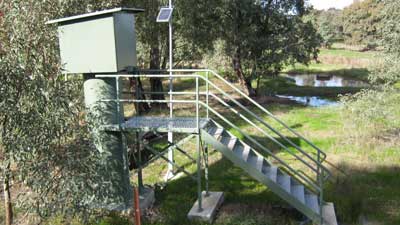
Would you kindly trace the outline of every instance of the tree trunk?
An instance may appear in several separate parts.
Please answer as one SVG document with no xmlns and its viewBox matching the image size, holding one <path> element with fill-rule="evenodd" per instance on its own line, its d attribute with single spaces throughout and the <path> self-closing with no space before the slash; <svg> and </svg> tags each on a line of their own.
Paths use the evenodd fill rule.
<svg viewBox="0 0 400 225">
<path fill-rule="evenodd" d="M 130 86 L 132 90 L 134 93 L 134 98 L 138 100 L 145 100 L 146 98 L 145 94 L 142 93 L 144 92 L 143 87 L 140 78 L 131 78 L 129 79 L 130 83 Z M 142 103 L 135 103 L 135 110 L 140 114 L 149 112 L 150 110 L 151 109 L 149 104 L 145 102 L 140 102 Z M 139 93 L 135 93 L 138 91 L 139 91 Z"/>
<path fill-rule="evenodd" d="M 242 70 L 241 60 L 240 53 L 240 49 L 238 48 L 233 58 L 233 64 L 234 70 L 239 80 L 239 83 L 242 88 L 247 95 L 250 96 L 255 96 L 256 93 L 254 89 L 251 84 L 251 78 L 248 78 L 246 79 Z"/>
<path fill-rule="evenodd" d="M 12 225 L 13 217 L 13 213 L 11 201 L 10 186 L 10 178 L 9 173 L 10 167 L 9 163 L 6 167 L 5 175 L 4 180 L 3 187 L 4 195 L 5 213 L 5 225 Z"/>
<path fill-rule="evenodd" d="M 150 51 L 150 69 L 157 70 L 161 69 L 160 68 L 160 50 L 158 46 L 153 46 Z M 161 78 L 150 78 L 151 92 L 164 92 Z M 151 97 L 152 100 L 165 100 L 165 96 L 162 94 L 152 94 Z M 152 103 L 152 108 L 157 107 L 160 109 L 165 108 L 166 108 L 167 104 L 165 103 Z"/>
</svg>

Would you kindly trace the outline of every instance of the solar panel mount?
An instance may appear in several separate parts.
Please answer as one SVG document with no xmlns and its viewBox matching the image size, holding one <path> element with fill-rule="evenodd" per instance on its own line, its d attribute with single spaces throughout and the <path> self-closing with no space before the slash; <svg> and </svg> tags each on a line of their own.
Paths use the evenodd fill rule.
<svg viewBox="0 0 400 225">
<path fill-rule="evenodd" d="M 172 16 L 173 8 L 166 7 L 162 7 L 164 8 L 161 8 L 157 17 L 157 22 L 168 22 L 170 21 Z"/>
</svg>

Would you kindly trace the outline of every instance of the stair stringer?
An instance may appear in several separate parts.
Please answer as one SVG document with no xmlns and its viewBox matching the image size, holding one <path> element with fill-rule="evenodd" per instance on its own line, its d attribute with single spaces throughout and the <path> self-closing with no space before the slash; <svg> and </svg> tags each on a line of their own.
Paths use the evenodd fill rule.
<svg viewBox="0 0 400 225">
<path fill-rule="evenodd" d="M 269 179 L 266 175 L 261 172 L 235 155 L 233 151 L 210 135 L 206 130 L 202 129 L 201 132 L 202 140 L 213 147 L 220 152 L 233 163 L 237 166 L 241 168 L 246 172 L 253 178 L 267 186 L 269 189 L 289 204 L 298 210 L 312 220 L 316 222 L 320 222 L 320 216 L 313 211 L 308 207 L 292 195 L 284 190 L 279 184 Z M 225 130 L 227 133 L 233 137 L 236 136 Z M 253 150 L 257 155 L 261 156 L 258 152 Z M 268 163 L 269 165 L 273 165 L 270 163 L 264 158 Z"/>
</svg>

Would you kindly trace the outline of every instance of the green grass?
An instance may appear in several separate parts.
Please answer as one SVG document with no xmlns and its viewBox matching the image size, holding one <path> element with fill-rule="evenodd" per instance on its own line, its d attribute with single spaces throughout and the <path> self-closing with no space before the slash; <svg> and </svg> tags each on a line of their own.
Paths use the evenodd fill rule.
<svg viewBox="0 0 400 225">
<path fill-rule="evenodd" d="M 359 216 L 364 216 L 370 221 L 377 221 L 383 224 L 397 224 L 400 220 L 400 212 L 396 209 L 400 208 L 400 180 L 396 178 L 400 169 L 400 146 L 385 147 L 378 144 L 370 146 L 357 146 L 346 142 L 346 131 L 343 126 L 340 108 L 313 108 L 284 105 L 273 105 L 268 107 L 290 126 L 294 127 L 321 148 L 328 154 L 327 164 L 335 175 L 326 185 L 325 200 L 335 202 L 337 214 L 340 222 L 347 224 L 358 224 Z M 215 223 L 220 225 L 237 224 L 294 224 L 300 219 L 300 215 L 287 207 L 286 203 L 280 199 L 267 188 L 251 178 L 247 174 L 223 157 L 218 152 L 212 151 L 210 158 L 210 186 L 212 190 L 225 192 L 226 200 Z M 196 198 L 196 183 L 184 175 L 177 180 L 170 182 L 164 188 L 156 190 L 157 201 L 155 207 L 156 215 L 146 219 L 145 224 L 201 224 L 187 220 L 186 215 Z M 162 176 L 166 168 L 165 162 L 159 161 L 145 169 L 145 183 L 158 186 L 162 181 Z M 177 153 L 176 160 L 192 173 L 195 173 L 195 165 L 191 164 L 185 157 Z M 187 143 L 182 147 L 194 156 L 194 143 Z M 250 133 L 254 133 L 252 128 L 237 121 L 241 128 Z M 303 141 L 298 141 L 299 145 L 307 151 L 313 152 Z M 281 151 L 275 153 L 283 158 L 288 155 Z"/>
<path fill-rule="evenodd" d="M 365 52 L 348 50 L 344 49 L 337 48 L 336 49 L 334 45 L 333 48 L 329 49 L 320 49 L 320 55 L 331 56 L 335 56 L 351 58 L 360 59 L 373 59 L 377 56 L 377 52 L 369 51 Z"/>
<path fill-rule="evenodd" d="M 340 107 L 311 108 L 298 105 L 272 104 L 264 104 L 268 109 L 327 153 L 327 165 L 333 173 L 332 179 L 326 183 L 325 200 L 334 202 L 338 219 L 341 224 L 359 225 L 359 218 L 364 217 L 369 221 L 378 224 L 400 224 L 400 180 L 398 176 L 400 169 L 400 146 L 382 144 L 379 140 L 363 145 L 358 145 L 348 140 L 350 130 L 345 130 Z M 290 207 L 266 187 L 254 180 L 216 151 L 212 150 L 210 154 L 210 191 L 223 191 L 225 195 L 225 201 L 214 224 L 220 225 L 243 224 L 259 225 L 263 224 L 276 225 L 297 224 L 302 216 Z M 167 168 L 166 162 L 158 160 L 143 170 L 145 184 L 155 186 L 156 194 L 156 202 L 154 207 L 144 219 L 143 224 L 150 225 L 189 225 L 206 224 L 187 220 L 187 214 L 196 199 L 196 182 L 185 175 L 166 184 L 162 181 Z M 357 92 L 359 88 L 327 88 L 297 87 L 286 78 L 262 79 L 262 93 L 272 93 L 301 96 L 320 96 L 335 98 L 340 94 Z M 341 75 L 365 80 L 369 70 L 365 68 L 353 68 L 349 65 L 333 64 L 311 64 L 310 67 L 297 66 L 293 68 L 286 68 L 285 73 L 321 73 Z M 275 146 L 253 128 L 228 110 L 222 108 L 220 104 L 213 103 L 213 107 L 217 109 L 247 133 L 269 148 L 278 156 L 290 160 L 289 154 L 279 147 Z M 101 218 L 95 225 L 124 225 L 133 224 L 132 220 L 114 214 Z M 344 56 L 350 58 L 365 58 L 369 59 L 370 55 L 334 49 L 321 51 L 324 56 Z M 186 156 L 176 152 L 175 161 L 189 172 L 195 175 L 196 167 Z M 193 106 L 177 106 L 175 115 L 184 116 L 193 116 Z M 305 142 L 288 133 L 284 132 L 287 137 L 310 153 L 315 152 Z M 182 80 L 179 84 L 175 84 L 177 90 L 193 90 L 193 80 Z M 192 141 L 180 146 L 193 156 L 196 156 L 194 141 Z M 70 224 L 64 220 L 57 218 L 48 224 Z M 164 139 L 152 145 L 159 149 L 166 145 Z M 233 129 L 229 130 L 243 140 L 244 136 Z M 297 161 L 290 161 L 294 167 L 302 168 Z M 149 115 L 168 114 L 155 111 Z M 257 109 L 248 106 L 250 110 L 260 113 Z M 136 176 L 132 175 L 132 182 L 136 183 Z M 283 129 L 271 122 L 279 131 Z M 132 115 L 132 107 L 126 115 Z M 269 117 L 263 116 L 266 121 L 271 121 Z M 223 89 L 230 94 L 230 89 Z"/>
</svg>

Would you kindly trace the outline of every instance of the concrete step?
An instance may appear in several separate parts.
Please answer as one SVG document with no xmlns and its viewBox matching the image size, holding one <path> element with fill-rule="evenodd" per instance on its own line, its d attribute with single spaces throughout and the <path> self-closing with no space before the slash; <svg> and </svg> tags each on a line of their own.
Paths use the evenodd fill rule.
<svg viewBox="0 0 400 225">
<path fill-rule="evenodd" d="M 322 208 L 322 210 L 324 221 L 324 225 L 338 225 L 335 212 L 334 205 L 333 203 L 325 203 Z"/>
</svg>

